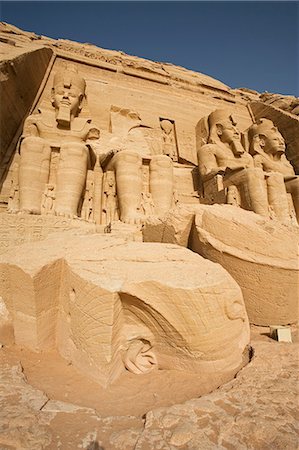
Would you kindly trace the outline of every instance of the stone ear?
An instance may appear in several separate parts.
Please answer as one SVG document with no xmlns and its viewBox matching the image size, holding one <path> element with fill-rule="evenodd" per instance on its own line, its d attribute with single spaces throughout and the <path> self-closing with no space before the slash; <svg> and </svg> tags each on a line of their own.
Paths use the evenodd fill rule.
<svg viewBox="0 0 299 450">
<path fill-rule="evenodd" d="M 132 341 L 131 340 L 123 356 L 123 361 L 125 366 L 127 370 L 135 374 L 140 374 L 147 373 L 158 367 L 157 366 L 157 360 L 151 344 L 148 340 L 144 339 L 136 339 Z"/>
<path fill-rule="evenodd" d="M 79 104 L 78 108 L 80 112 L 82 109 L 82 105 L 84 97 L 84 95 L 82 94 L 80 94 L 79 99 Z"/>
<path fill-rule="evenodd" d="M 261 148 L 264 148 L 265 146 L 265 137 L 263 136 L 258 136 L 258 141 Z"/>
<path fill-rule="evenodd" d="M 221 136 L 223 132 L 223 128 L 221 124 L 217 124 L 216 127 L 216 131 L 218 136 Z"/>
<path fill-rule="evenodd" d="M 54 87 L 52 87 L 51 92 L 51 102 L 52 106 L 55 106 L 54 101 L 55 103 L 54 96 L 55 92 Z"/>
<path fill-rule="evenodd" d="M 252 138 L 252 140 L 250 146 L 250 153 L 253 155 L 259 153 L 260 153 L 261 150 L 263 150 L 263 145 L 261 145 L 261 139 L 259 135 L 257 134 L 255 134 Z"/>
</svg>

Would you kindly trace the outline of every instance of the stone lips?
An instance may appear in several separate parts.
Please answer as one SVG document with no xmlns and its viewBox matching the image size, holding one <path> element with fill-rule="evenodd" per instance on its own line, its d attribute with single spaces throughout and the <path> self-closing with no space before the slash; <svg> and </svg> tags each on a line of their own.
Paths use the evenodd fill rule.
<svg viewBox="0 0 299 450">
<path fill-rule="evenodd" d="M 244 363 L 249 337 L 248 321 L 240 289 L 233 279 L 220 267 L 177 245 L 128 242 L 120 238 L 97 236 L 52 238 L 31 246 L 27 244 L 19 247 L 18 254 L 8 251 L 1 256 L 1 270 L 9 281 L 1 286 L 2 295 L 14 319 L 16 343 L 37 351 L 57 347 L 62 355 L 90 377 L 106 386 L 124 370 L 123 357 L 133 342 L 145 342 L 149 344 L 157 362 L 154 368 L 198 371 L 204 379 L 211 379 L 208 384 L 210 391 L 231 377 Z M 142 366 L 147 360 L 146 352 L 141 351 L 133 362 Z"/>
</svg>

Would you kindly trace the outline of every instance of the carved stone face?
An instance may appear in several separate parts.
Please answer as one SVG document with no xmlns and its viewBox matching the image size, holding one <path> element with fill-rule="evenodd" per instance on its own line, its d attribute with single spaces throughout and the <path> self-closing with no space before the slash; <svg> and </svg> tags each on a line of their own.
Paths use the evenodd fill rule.
<svg viewBox="0 0 299 450">
<path fill-rule="evenodd" d="M 266 133 L 265 132 L 261 138 L 260 144 L 263 149 L 265 153 L 274 155 L 277 154 L 281 154 L 285 152 L 285 142 L 283 137 L 275 126 L 269 128 Z"/>
<path fill-rule="evenodd" d="M 173 128 L 173 125 L 171 121 L 167 120 L 162 120 L 160 123 L 160 125 L 163 131 L 168 135 L 170 134 Z"/>
<path fill-rule="evenodd" d="M 55 85 L 53 89 L 53 104 L 56 109 L 58 109 L 62 106 L 69 108 L 71 115 L 76 116 L 79 110 L 80 106 L 83 96 L 83 94 L 79 88 L 75 85 L 65 86 L 63 82 L 62 82 Z"/>
<path fill-rule="evenodd" d="M 217 124 L 217 134 L 221 141 L 221 142 L 229 144 L 233 141 L 239 141 L 240 139 L 240 133 L 238 129 L 231 121 L 227 120 Z"/>
</svg>

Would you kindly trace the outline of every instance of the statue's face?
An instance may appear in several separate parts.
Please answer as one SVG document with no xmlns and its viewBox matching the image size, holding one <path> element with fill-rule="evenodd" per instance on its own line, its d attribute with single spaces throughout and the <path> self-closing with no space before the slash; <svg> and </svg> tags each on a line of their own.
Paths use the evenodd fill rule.
<svg viewBox="0 0 299 450">
<path fill-rule="evenodd" d="M 223 143 L 227 143 L 229 144 L 233 141 L 240 140 L 240 133 L 238 129 L 231 121 L 227 120 L 217 124 L 217 133 L 220 139 Z"/>
<path fill-rule="evenodd" d="M 263 148 L 264 152 L 270 154 L 284 153 L 285 151 L 285 142 L 283 137 L 280 133 L 277 128 L 273 126 L 274 127 L 270 128 L 269 129 L 265 134 L 264 133 L 262 138 Z"/>
<path fill-rule="evenodd" d="M 62 82 L 54 85 L 53 100 L 54 105 L 58 110 L 62 106 L 68 107 L 72 115 L 76 115 L 78 111 L 83 97 L 82 93 L 78 87 L 74 85 L 67 87 Z"/>
</svg>

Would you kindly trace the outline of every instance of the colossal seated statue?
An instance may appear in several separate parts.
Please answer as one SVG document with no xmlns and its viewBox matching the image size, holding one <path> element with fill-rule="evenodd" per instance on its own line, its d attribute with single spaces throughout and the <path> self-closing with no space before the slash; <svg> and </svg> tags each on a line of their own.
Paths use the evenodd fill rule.
<svg viewBox="0 0 299 450">
<path fill-rule="evenodd" d="M 72 218 L 77 216 L 78 208 L 86 181 L 87 171 L 91 164 L 93 157 L 90 140 L 98 138 L 99 131 L 91 125 L 91 119 L 78 118 L 85 94 L 86 81 L 76 72 L 75 68 L 71 66 L 64 71 L 59 71 L 55 74 L 52 91 L 52 111 L 41 111 L 28 117 L 25 122 L 20 147 L 19 188 L 19 208 L 21 212 L 26 212 L 30 214 L 41 214 L 43 199 L 43 194 L 51 184 L 53 204 L 51 208 L 54 214 Z M 55 173 L 50 174 L 51 161 L 54 154 L 59 157 Z"/>
<path fill-rule="evenodd" d="M 101 155 L 101 164 L 104 171 L 109 172 L 113 171 L 115 175 L 117 200 L 118 201 L 119 217 L 122 222 L 134 224 L 141 224 L 145 219 L 147 214 L 142 209 L 144 196 L 149 196 L 153 207 L 153 216 L 160 217 L 164 215 L 171 209 L 173 201 L 173 163 L 171 157 L 165 154 L 152 154 L 150 146 L 147 143 L 144 135 L 148 127 L 141 124 L 141 121 L 137 113 L 121 110 L 121 115 L 128 115 L 128 122 L 132 121 L 132 126 L 128 128 L 125 132 L 122 129 L 122 136 L 113 137 L 116 143 L 113 149 Z M 149 168 L 149 192 L 144 192 L 144 187 L 142 167 L 143 164 L 147 164 Z"/>
<path fill-rule="evenodd" d="M 205 191 L 205 184 L 215 176 L 219 175 L 223 176 L 224 187 L 232 186 L 236 186 L 241 199 L 241 205 L 245 208 L 253 211 L 264 216 L 268 216 L 268 205 L 267 194 L 264 176 L 262 169 L 254 167 L 253 159 L 251 155 L 245 151 L 241 143 L 240 133 L 232 116 L 224 110 L 216 110 L 201 122 L 205 130 L 207 137 L 207 142 L 198 149 L 198 158 L 199 172 Z M 201 132 L 197 126 L 197 133 Z"/>
<path fill-rule="evenodd" d="M 268 194 L 270 198 L 270 202 L 277 216 L 286 217 L 289 215 L 289 207 L 286 193 L 290 193 L 292 198 L 298 222 L 299 220 L 299 177 L 295 175 L 293 167 L 286 157 L 285 152 L 286 147 L 284 139 L 271 120 L 262 118 L 248 129 L 248 135 L 250 146 L 250 152 L 253 157 L 255 167 L 261 168 L 267 175 Z"/>
</svg>

